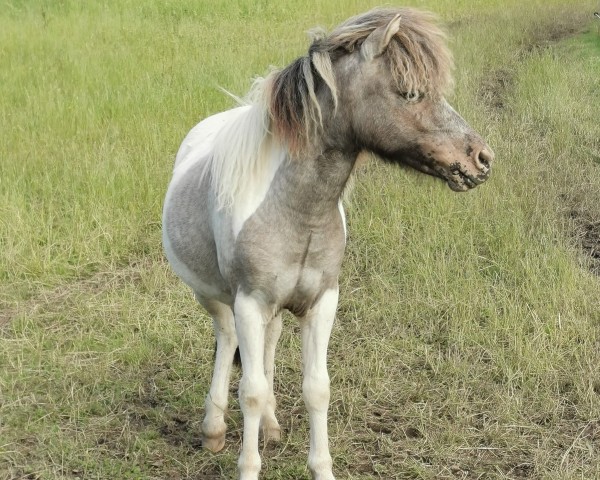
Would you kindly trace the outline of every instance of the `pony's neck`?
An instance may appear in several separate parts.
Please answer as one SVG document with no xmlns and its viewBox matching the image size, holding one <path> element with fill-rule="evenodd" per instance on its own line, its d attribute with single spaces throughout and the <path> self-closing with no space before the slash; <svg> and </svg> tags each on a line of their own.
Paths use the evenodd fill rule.
<svg viewBox="0 0 600 480">
<path fill-rule="evenodd" d="M 305 211 L 315 215 L 329 211 L 337 205 L 343 193 L 352 171 L 357 157 L 357 152 L 344 152 L 337 150 L 327 150 L 327 151 L 306 156 L 302 158 L 290 159 L 281 171 L 276 193 L 283 204 L 287 205 L 296 211 Z"/>
</svg>

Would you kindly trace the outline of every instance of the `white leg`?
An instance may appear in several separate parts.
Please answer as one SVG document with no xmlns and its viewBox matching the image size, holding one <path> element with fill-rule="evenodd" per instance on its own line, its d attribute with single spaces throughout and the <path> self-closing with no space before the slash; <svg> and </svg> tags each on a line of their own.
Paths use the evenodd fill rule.
<svg viewBox="0 0 600 480">
<path fill-rule="evenodd" d="M 330 395 L 329 380 L 327 369 L 327 349 L 338 301 L 338 287 L 325 292 L 319 301 L 301 320 L 301 325 L 303 357 L 303 396 L 309 416 L 310 434 L 310 447 L 308 461 L 308 465 L 314 480 L 333 480 L 332 465 L 332 460 L 329 452 L 327 426 L 327 413 Z"/>
<path fill-rule="evenodd" d="M 258 448 L 258 440 L 261 417 L 266 405 L 268 397 L 268 382 L 265 374 L 264 363 L 265 341 L 265 326 L 269 319 L 265 307 L 251 296 L 238 292 L 234 305 L 236 330 L 238 339 L 243 371 L 239 389 L 240 406 L 243 414 L 244 422 L 242 450 L 238 462 L 240 480 L 257 480 L 261 466 L 261 462 Z"/>
<path fill-rule="evenodd" d="M 266 406 L 261 418 L 261 424 L 264 441 L 272 440 L 279 441 L 281 436 L 280 427 L 275 415 L 276 401 L 273 388 L 274 376 L 275 353 L 277 344 L 282 330 L 282 323 L 281 314 L 274 317 L 269 323 L 266 328 L 265 344 L 264 363 L 265 375 L 268 382 L 268 396 Z"/>
<path fill-rule="evenodd" d="M 217 347 L 214 370 L 210 389 L 205 401 L 205 415 L 202 425 L 203 436 L 202 441 L 203 447 L 213 452 L 217 452 L 224 448 L 226 427 L 224 416 L 227 408 L 229 383 L 233 357 L 238 344 L 235 329 L 233 313 L 230 307 L 217 301 L 199 299 L 213 318 Z"/>
</svg>

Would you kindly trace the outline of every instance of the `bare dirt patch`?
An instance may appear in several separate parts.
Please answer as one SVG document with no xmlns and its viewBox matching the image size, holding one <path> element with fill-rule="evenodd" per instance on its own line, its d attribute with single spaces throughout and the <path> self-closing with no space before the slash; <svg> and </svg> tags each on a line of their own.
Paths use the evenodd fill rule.
<svg viewBox="0 0 600 480">
<path fill-rule="evenodd" d="M 583 32 L 588 23 L 581 12 L 557 18 L 555 22 L 547 24 L 534 24 L 530 30 L 524 37 L 518 53 L 514 58 L 519 62 L 541 50 L 549 48 L 563 40 Z M 509 103 L 509 96 L 516 81 L 516 75 L 517 61 L 513 64 L 491 70 L 481 81 L 479 92 L 480 97 L 492 112 L 500 112 L 506 109 Z"/>
<path fill-rule="evenodd" d="M 590 22 L 585 12 L 574 12 L 570 14 L 556 17 L 554 22 L 546 24 L 533 24 L 529 31 L 524 37 L 514 63 L 493 70 L 480 81 L 479 96 L 492 113 L 500 114 L 506 111 L 510 105 L 510 97 L 517 80 L 517 62 L 521 62 L 541 51 L 551 48 L 560 42 L 584 32 Z M 584 256 L 589 259 L 591 272 L 600 276 L 600 220 L 594 208 L 590 208 L 590 202 L 564 197 L 565 204 L 571 206 L 567 208 L 567 214 L 572 223 L 572 235 Z M 545 135 L 541 128 L 539 135 Z M 593 159 L 598 163 L 597 158 L 592 154 Z"/>
<path fill-rule="evenodd" d="M 537 50 L 548 48 L 557 43 L 565 39 L 583 32 L 588 23 L 581 13 L 575 14 L 568 16 L 556 19 L 557 21 L 549 24 L 539 25 L 535 25 L 532 29 L 529 37 L 522 47 L 523 52 L 529 54 Z"/>
<path fill-rule="evenodd" d="M 508 68 L 501 68 L 491 72 L 491 74 L 485 77 L 481 82 L 479 94 L 484 103 L 493 111 L 501 111 L 505 109 L 508 101 L 507 97 L 515 82 L 515 72 Z"/>
<path fill-rule="evenodd" d="M 170 379 L 170 366 L 166 364 L 157 368 L 155 372 L 149 372 L 140 388 L 139 397 L 134 399 L 127 409 L 130 413 L 131 420 L 139 429 L 150 428 L 158 432 L 165 441 L 173 446 L 183 448 L 190 452 L 200 450 L 202 447 L 200 427 L 197 418 L 192 415 L 172 410 L 167 396 L 161 393 L 160 389 L 157 385 L 156 378 L 160 376 Z"/>
<path fill-rule="evenodd" d="M 574 236 L 579 247 L 584 254 L 590 261 L 590 268 L 593 273 L 600 276 L 600 219 L 596 219 L 586 210 L 574 208 L 570 211 L 569 215 L 574 224 Z"/>
</svg>

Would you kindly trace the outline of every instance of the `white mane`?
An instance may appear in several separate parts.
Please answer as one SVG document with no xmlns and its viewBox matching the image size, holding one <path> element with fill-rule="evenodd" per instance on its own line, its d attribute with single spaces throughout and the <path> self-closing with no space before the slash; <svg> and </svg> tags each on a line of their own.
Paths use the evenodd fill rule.
<svg viewBox="0 0 600 480">
<path fill-rule="evenodd" d="M 281 155 L 282 149 L 276 146 L 269 130 L 269 114 L 263 98 L 263 87 L 264 79 L 259 79 L 255 83 L 247 100 L 243 101 L 237 100 L 243 104 L 236 116 L 225 123 L 214 137 L 212 155 L 206 166 L 206 172 L 210 171 L 211 184 L 216 196 L 217 208 L 222 209 L 229 209 L 248 198 L 269 173 L 272 162 L 272 155 L 275 148 Z"/>
</svg>

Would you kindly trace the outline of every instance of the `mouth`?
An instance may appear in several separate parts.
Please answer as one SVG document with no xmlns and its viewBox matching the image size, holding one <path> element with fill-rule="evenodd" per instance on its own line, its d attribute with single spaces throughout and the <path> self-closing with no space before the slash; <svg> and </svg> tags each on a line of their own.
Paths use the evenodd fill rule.
<svg viewBox="0 0 600 480">
<path fill-rule="evenodd" d="M 483 183 L 487 178 L 489 174 L 475 176 L 468 173 L 458 164 L 454 164 L 450 166 L 450 174 L 446 178 L 448 186 L 454 191 L 461 192 L 470 190 Z"/>
<path fill-rule="evenodd" d="M 486 181 L 490 173 L 489 169 L 484 173 L 477 175 L 470 174 L 461 163 L 455 162 L 445 166 L 433 162 L 431 158 L 426 158 L 422 156 L 414 158 L 414 151 L 411 155 L 404 152 L 402 154 L 398 154 L 390 157 L 397 159 L 394 162 L 414 169 L 431 176 L 439 178 L 445 181 L 451 190 L 458 192 L 464 192 L 472 189 Z M 383 156 L 383 158 L 391 158 Z"/>
</svg>

